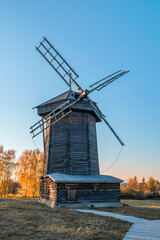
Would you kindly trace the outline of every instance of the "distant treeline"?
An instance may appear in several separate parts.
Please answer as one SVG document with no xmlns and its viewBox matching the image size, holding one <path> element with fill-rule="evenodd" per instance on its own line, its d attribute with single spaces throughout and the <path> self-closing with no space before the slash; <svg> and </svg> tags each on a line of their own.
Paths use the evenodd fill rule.
<svg viewBox="0 0 160 240">
<path fill-rule="evenodd" d="M 25 150 L 20 157 L 16 161 L 15 154 L 15 150 L 7 150 L 5 151 L 3 146 L 0 146 L 0 197 L 39 197 L 40 184 L 39 177 L 42 176 L 43 168 L 43 162 L 44 154 L 38 150 Z M 129 178 L 128 182 L 121 185 L 121 196 L 127 198 L 143 198 L 156 196 L 160 195 L 160 183 L 152 177 L 146 182 L 144 177 L 142 178 L 142 182 L 138 182 L 137 176 Z"/>
<path fill-rule="evenodd" d="M 156 198 L 160 197 L 160 182 L 159 182 L 151 176 L 147 182 L 144 177 L 143 177 L 141 182 L 138 182 L 138 180 L 136 176 L 132 177 L 134 178 L 129 178 L 129 180 L 125 183 L 121 185 L 121 196 L 125 198 L 135 198 L 140 199 L 158 197 Z"/>
</svg>

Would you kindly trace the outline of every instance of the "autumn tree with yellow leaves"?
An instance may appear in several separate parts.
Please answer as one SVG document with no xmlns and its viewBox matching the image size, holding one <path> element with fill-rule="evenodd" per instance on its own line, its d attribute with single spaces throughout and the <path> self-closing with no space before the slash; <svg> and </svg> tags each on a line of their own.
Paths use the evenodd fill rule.
<svg viewBox="0 0 160 240">
<path fill-rule="evenodd" d="M 144 193 L 147 189 L 147 185 L 144 177 L 142 178 L 142 182 L 139 183 L 139 191 L 144 191 Z"/>
<path fill-rule="evenodd" d="M 9 191 L 9 187 L 12 182 L 13 173 L 16 166 L 15 159 L 15 150 L 12 149 L 10 150 L 5 151 L 3 146 L 0 146 L 0 196 L 8 196 Z"/>
<path fill-rule="evenodd" d="M 127 186 L 130 190 L 137 191 L 138 189 L 138 180 L 136 176 L 132 177 L 134 178 L 129 178 Z"/>
<path fill-rule="evenodd" d="M 16 174 L 18 181 L 20 184 L 21 188 L 20 192 L 23 196 L 28 197 L 35 197 L 39 196 L 39 178 L 42 174 L 43 166 L 43 153 L 41 153 L 38 149 L 36 150 L 25 150 L 19 158 L 17 164 Z"/>
<path fill-rule="evenodd" d="M 150 177 L 147 183 L 148 190 L 149 190 L 154 193 L 159 191 L 160 190 L 160 186 L 159 182 L 152 177 Z"/>
</svg>

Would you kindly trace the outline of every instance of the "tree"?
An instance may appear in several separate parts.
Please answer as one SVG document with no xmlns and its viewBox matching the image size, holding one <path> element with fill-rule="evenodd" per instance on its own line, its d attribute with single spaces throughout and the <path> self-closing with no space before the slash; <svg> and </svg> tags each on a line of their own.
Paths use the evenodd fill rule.
<svg viewBox="0 0 160 240">
<path fill-rule="evenodd" d="M 147 184 L 148 190 L 149 190 L 153 193 L 155 193 L 156 189 L 156 183 L 155 179 L 151 176 L 147 182 Z"/>
<path fill-rule="evenodd" d="M 157 194 L 160 190 L 160 184 L 157 179 L 156 181 L 155 179 L 155 185 Z"/>
<path fill-rule="evenodd" d="M 10 150 L 4 151 L 4 150 L 3 146 L 0 146 L 0 188 L 1 196 L 5 195 L 4 196 L 8 195 L 9 187 L 12 181 L 12 174 L 16 165 L 15 162 L 15 150 Z"/>
<path fill-rule="evenodd" d="M 18 178 L 18 182 L 20 183 L 21 188 L 21 192 L 25 197 L 32 196 L 32 197 L 40 195 L 39 194 L 39 178 L 42 174 L 43 166 L 43 153 L 42 153 L 38 150 L 25 150 L 19 158 L 18 161 L 16 174 Z"/>
<path fill-rule="evenodd" d="M 129 178 L 127 185 L 128 189 L 129 189 L 133 191 L 138 191 L 138 180 L 136 176 L 132 177 L 134 178 Z"/>
<path fill-rule="evenodd" d="M 121 196 L 124 197 L 128 197 L 130 193 L 128 187 L 127 189 L 127 184 L 123 184 L 122 186 L 121 184 Z"/>
<path fill-rule="evenodd" d="M 143 176 L 142 181 L 143 182 L 139 183 L 139 191 L 141 191 L 145 192 L 147 189 L 147 185 L 145 181 L 145 178 Z"/>
</svg>

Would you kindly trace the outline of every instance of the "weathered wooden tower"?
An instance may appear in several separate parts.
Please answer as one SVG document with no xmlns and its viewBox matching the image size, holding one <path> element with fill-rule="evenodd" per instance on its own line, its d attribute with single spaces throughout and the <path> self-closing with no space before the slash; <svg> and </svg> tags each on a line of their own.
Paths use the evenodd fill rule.
<svg viewBox="0 0 160 240">
<path fill-rule="evenodd" d="M 84 175 L 99 174 L 98 153 L 97 149 L 96 126 L 96 121 L 100 121 L 100 119 L 92 107 L 84 99 L 80 102 L 76 104 L 71 107 L 72 112 L 50 127 L 47 132 L 48 136 L 47 140 L 44 139 L 45 143 L 45 155 L 44 172 L 44 176 L 55 172 L 74 175 Z M 53 99 L 38 106 L 38 114 L 43 117 L 54 109 L 58 107 L 62 104 L 65 104 L 68 100 L 72 102 L 76 100 L 76 98 L 79 94 L 70 90 Z"/>
<path fill-rule="evenodd" d="M 47 61 L 68 85 L 70 89 L 66 92 L 52 99 L 37 106 L 39 116 L 41 116 L 41 120 L 39 121 L 31 127 L 32 138 L 43 132 L 44 148 L 44 160 L 43 175 L 41 178 L 40 201 L 50 205 L 51 206 L 63 206 L 67 204 L 80 204 L 84 203 L 88 206 L 92 205 L 97 206 L 107 206 L 120 205 L 120 186 L 121 180 L 111 176 L 101 175 L 99 173 L 99 167 L 96 130 L 96 122 L 104 121 L 116 137 L 122 146 L 125 145 L 106 120 L 104 116 L 96 104 L 88 96 L 92 91 L 101 89 L 128 72 L 129 71 L 119 71 L 91 85 L 91 90 L 83 90 L 79 85 L 75 79 L 79 77 L 75 72 L 47 39 L 45 37 L 37 48 L 36 48 Z M 79 92 L 71 91 L 71 83 L 75 84 Z"/>
</svg>

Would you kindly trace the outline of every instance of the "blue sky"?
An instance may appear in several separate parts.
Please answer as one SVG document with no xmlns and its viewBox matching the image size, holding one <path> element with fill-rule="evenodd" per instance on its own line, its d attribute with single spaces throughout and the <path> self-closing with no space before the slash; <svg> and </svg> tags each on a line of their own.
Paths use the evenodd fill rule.
<svg viewBox="0 0 160 240">
<path fill-rule="evenodd" d="M 29 127 L 39 119 L 33 107 L 67 90 L 67 86 L 36 51 L 35 46 L 43 36 L 47 37 L 67 60 L 80 76 L 79 83 L 83 88 L 87 88 L 92 83 L 118 70 L 130 70 L 130 72 L 99 92 L 94 92 L 91 96 L 92 100 L 96 101 L 110 123 L 126 145 L 116 163 L 106 174 L 117 176 L 125 180 L 132 176 L 137 175 L 140 181 L 143 175 L 147 178 L 151 175 L 160 180 L 159 172 L 160 168 L 160 79 L 159 75 L 160 61 L 160 1 L 127 1 L 123 0 L 108 1 L 82 0 L 40 1 L 0 0 L 0 29 L 1 33 L 0 44 L 0 104 L 1 108 L 0 115 L 0 142 L 6 149 L 13 148 L 17 151 L 17 157 L 26 149 L 36 148 L 29 134 Z M 121 147 L 104 123 L 97 123 L 97 129 L 99 156 L 101 171 L 109 167 L 115 160 Z M 42 135 L 35 140 L 38 147 L 43 151 Z"/>
</svg>

